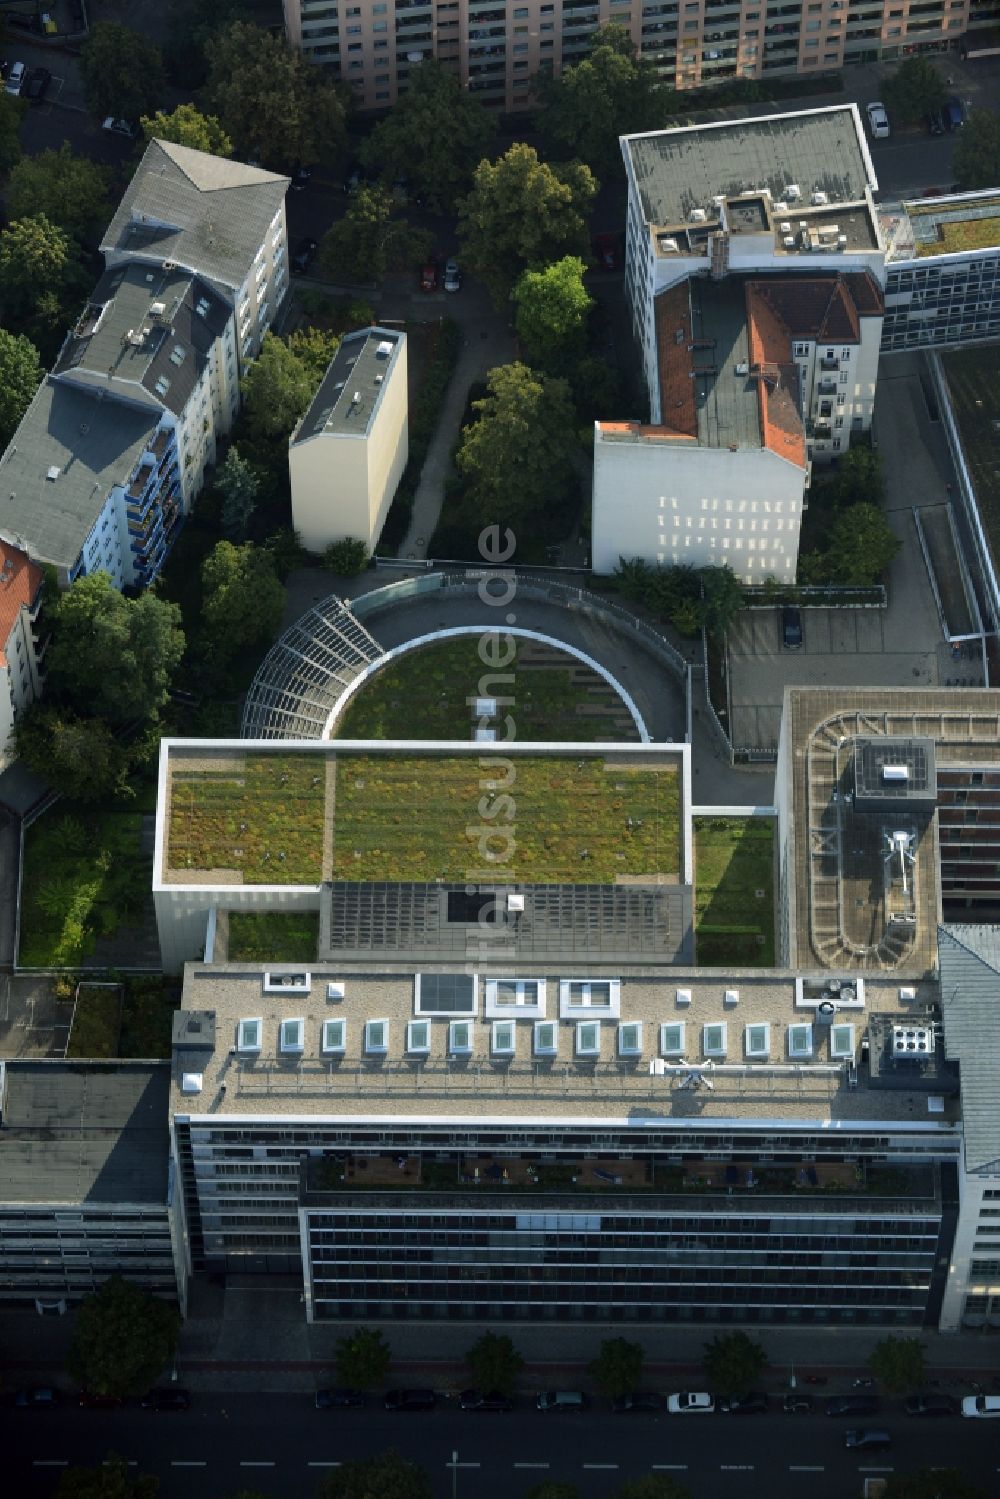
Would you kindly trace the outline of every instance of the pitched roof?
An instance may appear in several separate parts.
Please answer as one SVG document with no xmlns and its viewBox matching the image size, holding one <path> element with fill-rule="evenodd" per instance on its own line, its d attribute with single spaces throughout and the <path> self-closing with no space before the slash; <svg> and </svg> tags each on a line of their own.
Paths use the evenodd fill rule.
<svg viewBox="0 0 1000 1499">
<path fill-rule="evenodd" d="M 868 271 L 846 273 L 845 278 L 859 316 L 884 316 L 885 308 L 883 292 L 873 275 Z"/>
<path fill-rule="evenodd" d="M 157 261 L 174 261 L 229 288 L 238 288 L 246 277 L 273 218 L 282 206 L 289 178 L 161 140 L 151 140 L 100 244 L 104 255 L 125 255 Z"/>
<path fill-rule="evenodd" d="M 761 282 L 746 283 L 746 304 L 751 374 L 756 378 L 763 445 L 776 454 L 803 468 L 806 462 L 806 440 L 799 409 L 798 390 L 798 372 L 792 357 L 791 333 Z"/>
<path fill-rule="evenodd" d="M 6 648 L 22 608 L 31 608 L 45 579 L 42 569 L 32 562 L 23 551 L 0 540 L 0 662 L 6 663 Z"/>
<path fill-rule="evenodd" d="M 762 279 L 753 283 L 757 297 L 767 303 L 782 321 L 791 337 L 820 341 L 827 339 L 838 342 L 858 342 L 860 334 L 857 309 L 845 277 L 838 274 L 814 278 L 796 276 Z"/>
<path fill-rule="evenodd" d="M 1000 927 L 984 925 L 949 925 L 938 928 L 938 945 L 942 1012 L 946 1057 L 959 1061 L 966 1168 L 971 1171 L 987 1169 L 1000 1170 L 1000 993 Z"/>
<path fill-rule="evenodd" d="M 686 279 L 655 297 L 654 304 L 658 367 L 660 382 L 660 424 L 672 435 L 697 438 L 698 432 L 691 351 L 692 339 L 692 318 L 689 283 Z"/>
</svg>

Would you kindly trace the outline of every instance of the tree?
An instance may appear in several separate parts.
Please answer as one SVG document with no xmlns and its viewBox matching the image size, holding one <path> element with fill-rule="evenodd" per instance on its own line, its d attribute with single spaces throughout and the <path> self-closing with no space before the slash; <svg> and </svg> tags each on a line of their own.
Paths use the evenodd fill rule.
<svg viewBox="0 0 1000 1499">
<path fill-rule="evenodd" d="M 208 76 L 208 64 L 204 49 L 212 36 L 243 16 L 245 9 L 245 0 L 213 0 L 209 7 L 201 0 L 167 0 L 164 59 L 171 80 L 189 92 L 201 88 Z"/>
<path fill-rule="evenodd" d="M 88 111 L 97 118 L 110 115 L 134 121 L 154 110 L 164 92 L 165 78 L 162 54 L 159 47 L 140 32 L 114 22 L 99 22 L 92 26 L 80 53 L 79 65 Z"/>
<path fill-rule="evenodd" d="M 269 440 L 286 437 L 307 408 L 314 392 L 310 372 L 284 341 L 269 332 L 264 338 L 260 354 L 247 371 L 241 386 L 245 426 L 251 438 Z"/>
<path fill-rule="evenodd" d="M 828 535 L 828 545 L 825 555 L 827 566 L 827 581 L 846 586 L 862 587 L 878 583 L 902 545 L 892 531 L 882 510 L 870 503 L 860 503 L 839 511 L 832 522 Z"/>
<path fill-rule="evenodd" d="M 953 156 L 953 171 L 960 187 L 967 190 L 993 188 L 1000 180 L 1000 116 L 988 109 L 977 109 L 972 111 L 960 132 Z"/>
<path fill-rule="evenodd" d="M 541 270 L 525 270 L 513 287 L 513 299 L 516 305 L 515 326 L 528 358 L 542 367 L 554 369 L 581 352 L 585 344 L 587 320 L 593 303 L 583 284 L 584 262 L 579 257 L 567 256 Z"/>
<path fill-rule="evenodd" d="M 649 1473 L 639 1478 L 627 1481 L 613 1491 L 612 1499 L 691 1499 L 690 1490 L 669 1475 L 657 1473 Z"/>
<path fill-rule="evenodd" d="M 222 497 L 221 528 L 224 536 L 231 541 L 243 541 L 246 537 L 248 527 L 259 497 L 261 485 L 260 475 L 251 463 L 241 457 L 237 448 L 234 444 L 230 449 L 215 478 L 215 487 Z"/>
<path fill-rule="evenodd" d="M 492 519 L 514 525 L 565 495 L 573 477 L 571 464 L 575 451 L 574 414 L 566 381 L 541 375 L 519 362 L 493 369 L 487 377 L 487 397 L 472 404 L 478 418 L 463 430 L 455 465 L 468 480 L 479 502 Z"/>
<path fill-rule="evenodd" d="M 767 1357 L 762 1345 L 742 1330 L 715 1336 L 704 1348 L 703 1362 L 706 1373 L 714 1386 L 724 1395 L 740 1395 L 747 1392 L 766 1367 Z"/>
<path fill-rule="evenodd" d="M 99 718 L 82 718 L 51 705 L 35 703 L 18 721 L 14 730 L 18 757 L 55 791 L 77 802 L 101 802 L 128 793 L 129 753 L 118 741 L 109 726 Z"/>
<path fill-rule="evenodd" d="M 885 490 L 880 453 L 869 445 L 857 443 L 840 460 L 835 474 L 829 479 L 820 479 L 820 486 L 825 496 L 830 496 L 834 505 L 852 505 L 863 502 L 877 506 L 883 502 Z"/>
<path fill-rule="evenodd" d="M 170 114 L 160 110 L 151 116 L 145 116 L 139 121 L 146 141 L 160 139 L 225 158 L 232 157 L 234 145 L 215 116 L 203 114 L 192 103 L 181 103 Z"/>
<path fill-rule="evenodd" d="M 351 282 L 377 280 L 390 268 L 400 268 L 418 261 L 430 251 L 431 239 L 426 231 L 414 229 L 402 214 L 390 191 L 382 185 L 361 185 L 352 192 L 346 214 L 332 226 L 323 239 L 320 252 L 320 263 L 334 278 Z"/>
<path fill-rule="evenodd" d="M 598 186 L 588 167 L 576 162 L 563 165 L 542 164 L 534 148 L 517 142 L 496 162 L 482 161 L 476 169 L 470 194 L 459 203 L 459 233 L 465 265 L 483 280 L 497 306 L 501 306 L 524 268 L 541 268 L 567 255 L 588 253 L 588 239 L 585 221 Z"/>
<path fill-rule="evenodd" d="M 925 1346 L 918 1337 L 897 1337 L 890 1335 L 878 1342 L 869 1357 L 869 1365 L 876 1377 L 891 1393 L 905 1393 L 915 1391 L 922 1385 L 925 1375 Z"/>
<path fill-rule="evenodd" d="M 466 1351 L 465 1360 L 470 1370 L 473 1384 L 485 1392 L 496 1391 L 508 1396 L 512 1396 L 525 1361 L 508 1336 L 486 1332 Z"/>
<path fill-rule="evenodd" d="M 947 90 L 943 77 L 931 61 L 924 56 L 914 55 L 904 60 L 894 73 L 886 76 L 882 84 L 882 95 L 887 108 L 898 124 L 909 125 L 918 122 L 926 113 L 944 104 Z"/>
<path fill-rule="evenodd" d="M 272 639 L 280 626 L 284 610 L 285 590 L 275 573 L 273 560 L 267 551 L 247 543 L 237 547 L 232 542 L 220 541 L 202 564 L 203 605 L 202 619 L 209 638 L 211 655 L 220 663 L 227 663 L 244 648 Z"/>
<path fill-rule="evenodd" d="M 622 165 L 618 139 L 623 134 L 662 128 L 676 105 L 676 96 L 660 83 L 653 64 L 639 56 L 628 32 L 622 26 L 612 23 L 594 33 L 589 54 L 576 65 L 564 69 L 560 78 L 544 77 L 537 79 L 534 87 L 544 108 L 539 113 L 539 125 L 552 154 L 577 156 L 601 176 Z"/>
<path fill-rule="evenodd" d="M 602 1341 L 598 1357 L 589 1365 L 589 1371 L 604 1394 L 613 1399 L 637 1389 L 640 1383 L 645 1354 L 642 1345 L 619 1337 Z"/>
<path fill-rule="evenodd" d="M 39 289 L 43 287 L 57 294 L 68 285 L 74 274 L 71 245 L 67 234 L 43 214 L 16 220 L 0 233 L 0 302 L 8 315 L 27 314 L 37 305 Z"/>
<path fill-rule="evenodd" d="M 67 1360 L 68 1373 L 84 1388 L 94 1393 L 124 1396 L 144 1393 L 159 1375 L 175 1351 L 180 1324 L 177 1308 L 124 1278 L 114 1275 L 80 1302 Z"/>
<path fill-rule="evenodd" d="M 6 449 L 22 417 L 43 378 L 43 373 L 37 349 L 29 339 L 0 329 L 0 452 Z"/>
<path fill-rule="evenodd" d="M 384 1383 L 391 1361 L 391 1349 L 380 1330 L 360 1326 L 354 1333 L 338 1339 L 335 1352 L 335 1362 L 338 1378 L 346 1386 L 364 1390 L 377 1388 Z"/>
<path fill-rule="evenodd" d="M 112 1453 L 103 1464 L 92 1468 L 75 1466 L 65 1469 L 61 1475 L 55 1499 L 154 1499 L 159 1489 L 159 1479 L 148 1475 L 130 1476 L 128 1461 Z"/>
<path fill-rule="evenodd" d="M 57 150 L 45 150 L 36 155 L 23 158 L 12 170 L 7 191 L 8 212 L 12 220 L 43 215 L 72 238 L 86 243 L 104 226 L 110 215 L 107 193 L 107 171 L 94 162 L 73 152 L 67 141 Z"/>
<path fill-rule="evenodd" d="M 238 21 L 213 34 L 204 45 L 209 70 L 205 96 L 241 158 L 255 157 L 267 167 L 286 169 L 295 165 L 335 158 L 342 153 L 346 141 L 345 108 L 340 90 L 283 38 L 248 22 Z"/>
<path fill-rule="evenodd" d="M 428 1476 L 424 1470 L 390 1450 L 372 1458 L 345 1462 L 330 1475 L 323 1490 L 323 1499 L 433 1499 L 433 1490 Z"/>
<path fill-rule="evenodd" d="M 971 1482 L 958 1470 L 954 1469 L 933 1468 L 916 1470 L 906 1473 L 894 1473 L 888 1476 L 884 1499 L 987 1499 L 986 1490 Z"/>
<path fill-rule="evenodd" d="M 293 331 L 285 340 L 288 349 L 306 369 L 315 394 L 340 344 L 342 335 L 311 326 Z"/>
<path fill-rule="evenodd" d="M 22 120 L 27 107 L 27 101 L 0 90 L 0 175 L 6 175 L 21 157 L 21 151 L 19 131 Z"/>
<path fill-rule="evenodd" d="M 353 577 L 359 575 L 368 564 L 368 547 L 362 539 L 344 538 L 329 545 L 325 550 L 323 556 L 323 566 L 342 577 Z"/>
<path fill-rule="evenodd" d="M 360 153 L 362 162 L 388 182 L 406 176 L 412 192 L 435 211 L 451 208 L 458 193 L 468 190 L 472 175 L 494 133 L 494 123 L 486 109 L 463 88 L 457 75 L 434 58 L 410 70 L 407 90 L 362 146 Z"/>
<path fill-rule="evenodd" d="M 723 634 L 727 633 L 740 610 L 744 607 L 745 599 L 743 587 L 729 566 L 707 566 L 699 569 L 702 591 L 701 621 L 708 630 Z"/>
<path fill-rule="evenodd" d="M 114 588 L 108 574 L 103 571 L 77 579 L 60 598 L 54 617 L 49 670 L 50 686 L 81 713 L 118 723 L 151 718 L 166 700 L 173 674 L 181 660 L 185 644 L 179 607 L 147 591 L 130 600 Z"/>
</svg>

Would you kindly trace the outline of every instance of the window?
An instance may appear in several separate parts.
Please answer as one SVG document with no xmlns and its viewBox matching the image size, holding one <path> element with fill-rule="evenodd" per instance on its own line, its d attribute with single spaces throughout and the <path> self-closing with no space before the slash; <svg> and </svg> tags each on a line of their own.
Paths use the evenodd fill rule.
<svg viewBox="0 0 1000 1499">
<path fill-rule="evenodd" d="M 409 1022 L 406 1029 L 406 1049 L 408 1053 L 416 1053 L 427 1054 L 430 1049 L 430 1041 L 431 1027 L 429 1021 L 422 1020 Z"/>
<path fill-rule="evenodd" d="M 301 1054 L 304 1049 L 304 1019 L 300 1018 L 282 1020 L 279 1029 L 279 1051 L 284 1054 Z"/>
<path fill-rule="evenodd" d="M 165 375 L 160 375 L 157 379 L 154 386 L 155 393 L 161 397 L 165 397 L 170 387 L 170 381 Z"/>
<path fill-rule="evenodd" d="M 685 1044 L 685 1022 L 668 1022 L 661 1025 L 660 1030 L 660 1052 L 663 1057 L 683 1056 Z"/>
<path fill-rule="evenodd" d="M 465 974 L 416 974 L 415 979 L 414 1013 L 418 1015 L 435 1014 L 475 1015 L 476 1011 L 476 1001 L 478 976 Z"/>
<path fill-rule="evenodd" d="M 608 1018 L 617 1019 L 620 1011 L 620 979 L 601 980 L 573 979 L 560 981 L 560 1018 L 572 1018 L 582 1010 L 599 1009 Z"/>
<path fill-rule="evenodd" d="M 545 1016 L 545 981 L 541 979 L 514 979 L 500 978 L 487 980 L 484 985 L 484 1014 L 486 1018 L 496 1018 L 509 1015 L 513 1009 L 525 1015 L 541 1018 Z"/>
<path fill-rule="evenodd" d="M 237 1041 L 237 1049 L 242 1054 L 259 1053 L 261 1048 L 262 1018 L 252 1018 L 248 1019 L 241 1019 L 238 1026 Z"/>
<path fill-rule="evenodd" d="M 558 1029 L 556 1024 L 551 1021 L 535 1022 L 533 1040 L 533 1048 L 535 1056 L 555 1056 L 558 1051 Z"/>
<path fill-rule="evenodd" d="M 491 1036 L 491 1051 L 494 1056 L 513 1056 L 516 1048 L 516 1030 L 515 1023 L 510 1020 L 493 1021 Z"/>
<path fill-rule="evenodd" d="M 830 1053 L 833 1058 L 840 1059 L 853 1059 L 855 1051 L 854 1030 L 854 1024 L 843 1023 L 831 1026 L 830 1045 Z"/>
<path fill-rule="evenodd" d="M 641 1022 L 629 1022 L 618 1025 L 618 1053 L 620 1057 L 636 1057 L 641 1056 L 643 1048 L 643 1028 Z"/>
<path fill-rule="evenodd" d="M 704 1057 L 725 1057 L 727 1048 L 727 1023 L 711 1023 L 703 1026 L 702 1049 Z"/>
<path fill-rule="evenodd" d="M 176 366 L 179 366 L 185 358 L 186 352 L 183 346 L 178 344 L 174 346 L 169 357 L 171 362 Z"/>
<path fill-rule="evenodd" d="M 473 1027 L 472 1022 L 465 1020 L 452 1021 L 449 1026 L 449 1037 L 448 1050 L 451 1055 L 467 1056 L 473 1053 Z"/>
<path fill-rule="evenodd" d="M 577 1057 L 591 1058 L 600 1056 L 600 1023 L 595 1021 L 579 1022 L 576 1027 L 575 1044 L 575 1053 Z"/>
<path fill-rule="evenodd" d="M 748 1059 L 766 1059 L 769 1054 L 770 1037 L 768 1023 L 757 1023 L 746 1026 L 744 1034 L 745 1054 Z"/>
<path fill-rule="evenodd" d="M 342 1053 L 346 1050 L 346 1022 L 342 1019 L 326 1020 L 322 1027 L 321 1049 L 326 1055 Z"/>
<path fill-rule="evenodd" d="M 788 1026 L 788 1055 L 794 1059 L 802 1059 L 811 1057 L 813 1052 L 812 1025 L 807 1023 L 799 1023 Z"/>
<path fill-rule="evenodd" d="M 364 1051 L 370 1055 L 385 1055 L 388 1049 L 389 1022 L 386 1018 L 381 1020 L 373 1020 L 366 1023 L 364 1034 Z"/>
</svg>

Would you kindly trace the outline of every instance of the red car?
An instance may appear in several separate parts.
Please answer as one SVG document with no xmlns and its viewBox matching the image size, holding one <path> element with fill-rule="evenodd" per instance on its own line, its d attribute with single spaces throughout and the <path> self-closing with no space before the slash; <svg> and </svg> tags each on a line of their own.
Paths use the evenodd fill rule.
<svg viewBox="0 0 1000 1499">
<path fill-rule="evenodd" d="M 422 267 L 420 275 L 420 286 L 422 291 L 427 292 L 432 292 L 437 289 L 438 279 L 438 268 L 435 263 L 429 261 Z"/>
<path fill-rule="evenodd" d="M 593 252 L 600 270 L 613 271 L 619 268 L 620 262 L 620 252 L 618 235 L 610 233 L 595 235 L 592 242 Z"/>
</svg>

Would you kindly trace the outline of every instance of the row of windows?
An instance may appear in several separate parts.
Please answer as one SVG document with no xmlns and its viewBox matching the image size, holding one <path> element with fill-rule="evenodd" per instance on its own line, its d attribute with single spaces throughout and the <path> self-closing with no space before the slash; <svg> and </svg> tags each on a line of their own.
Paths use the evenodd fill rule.
<svg viewBox="0 0 1000 1499">
<path fill-rule="evenodd" d="M 709 1326 L 722 1322 L 744 1321 L 752 1324 L 837 1325 L 919 1326 L 923 1315 L 921 1307 L 883 1306 L 761 1305 L 668 1304 L 663 1301 L 589 1305 L 576 1301 L 565 1304 L 541 1299 L 500 1305 L 482 1300 L 445 1303 L 372 1300 L 361 1301 L 316 1301 L 315 1313 L 320 1320 L 349 1318 L 370 1321 L 382 1319 L 434 1319 L 495 1322 L 505 1315 L 524 1321 L 580 1320 L 597 1322 L 624 1319 L 647 1322 L 698 1323 Z"/>
<path fill-rule="evenodd" d="M 700 1303 L 763 1305 L 811 1305 L 817 1300 L 818 1290 L 812 1286 L 767 1289 L 720 1285 L 709 1288 L 677 1285 L 665 1293 L 657 1288 L 657 1299 L 670 1303 Z M 450 1282 L 445 1292 L 438 1288 L 428 1297 L 411 1296 L 407 1285 L 390 1286 L 378 1281 L 350 1283 L 318 1280 L 314 1284 L 315 1299 L 400 1300 L 466 1301 L 480 1299 L 484 1292 L 476 1285 Z M 921 1291 L 894 1287 L 832 1288 L 824 1286 L 821 1293 L 824 1303 L 833 1306 L 853 1306 L 857 1311 L 876 1305 L 921 1308 L 925 1298 Z M 627 1300 L 646 1300 L 649 1290 L 642 1285 L 614 1284 L 593 1284 L 587 1290 L 574 1286 L 570 1294 L 573 1301 L 615 1303 Z M 517 1287 L 496 1283 L 489 1286 L 489 1298 L 506 1303 L 517 1301 L 524 1293 Z"/>
</svg>

